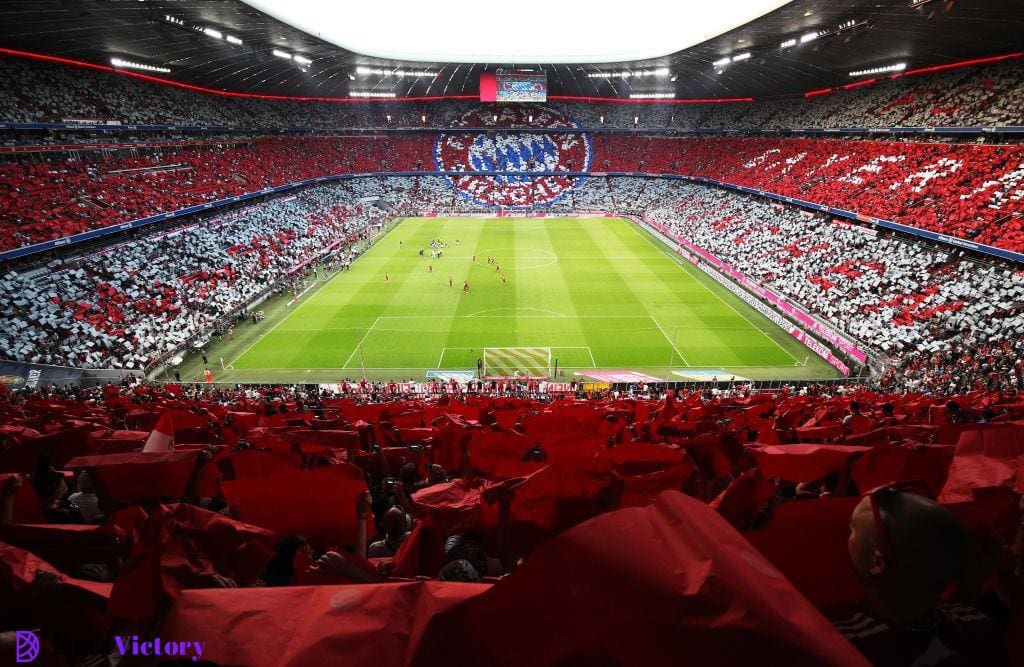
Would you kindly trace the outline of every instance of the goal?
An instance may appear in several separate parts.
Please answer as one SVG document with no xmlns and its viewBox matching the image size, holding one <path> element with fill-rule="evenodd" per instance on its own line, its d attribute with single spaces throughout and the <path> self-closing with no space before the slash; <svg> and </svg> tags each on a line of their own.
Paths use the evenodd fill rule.
<svg viewBox="0 0 1024 667">
<path fill-rule="evenodd" d="M 552 353 L 550 347 L 491 347 L 483 349 L 484 374 L 488 376 L 514 376 L 517 372 L 521 376 L 545 376 L 550 377 L 552 370 Z"/>
</svg>

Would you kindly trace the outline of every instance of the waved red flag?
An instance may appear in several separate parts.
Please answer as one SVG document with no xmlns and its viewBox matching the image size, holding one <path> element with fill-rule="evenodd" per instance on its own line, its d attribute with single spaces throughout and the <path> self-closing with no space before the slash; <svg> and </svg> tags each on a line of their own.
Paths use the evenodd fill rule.
<svg viewBox="0 0 1024 667">
<path fill-rule="evenodd" d="M 435 665 L 440 655 L 448 667 L 491 665 L 506 667 L 581 664 L 624 665 L 717 665 L 784 664 L 791 666 L 864 665 L 868 663 L 784 577 L 710 507 L 681 493 L 666 492 L 650 507 L 624 509 L 599 516 L 569 530 L 539 548 L 522 566 L 485 592 L 435 616 L 427 626 L 423 640 L 409 664 L 416 666 Z"/>
<path fill-rule="evenodd" d="M 952 502 L 970 500 L 973 496 L 972 490 L 993 487 L 1005 486 L 1020 494 L 1024 493 L 1024 427 L 1019 423 L 977 425 L 961 434 L 950 466 L 946 483 L 939 495 L 939 502 Z"/>
<path fill-rule="evenodd" d="M 331 466 L 277 473 L 251 478 L 222 482 L 221 487 L 225 497 L 241 521 L 262 527 L 283 535 L 303 535 L 312 543 L 324 549 L 337 546 L 350 547 L 355 543 L 356 529 L 355 501 L 360 493 L 367 490 L 363 471 L 350 464 L 341 463 Z M 372 521 L 368 519 L 369 535 L 373 532 Z"/>
<path fill-rule="evenodd" d="M 221 590 L 188 590 L 179 596 L 161 629 L 161 638 L 167 641 L 201 641 L 206 643 L 203 658 L 217 664 L 256 667 L 301 667 L 342 663 L 354 667 L 378 667 L 407 664 L 409 656 L 420 643 L 427 621 L 435 615 L 489 589 L 490 585 L 429 581 L 356 585 L 314 586 Z"/>
</svg>

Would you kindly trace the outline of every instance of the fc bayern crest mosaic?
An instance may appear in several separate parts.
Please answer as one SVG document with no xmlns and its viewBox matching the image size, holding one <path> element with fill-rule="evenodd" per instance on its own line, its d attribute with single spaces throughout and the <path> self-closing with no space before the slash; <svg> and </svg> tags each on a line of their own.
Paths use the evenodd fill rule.
<svg viewBox="0 0 1024 667">
<path fill-rule="evenodd" d="M 559 129 L 578 127 L 570 118 L 550 108 L 531 105 L 510 105 L 488 108 L 479 108 L 465 114 L 457 124 L 462 127 L 494 128 L 497 132 L 439 134 L 434 150 L 435 166 L 440 171 L 481 172 L 481 175 L 449 175 L 448 179 L 461 195 L 479 205 L 497 208 L 523 208 L 548 205 L 563 197 L 582 181 L 583 176 L 560 175 L 556 172 L 588 172 L 591 166 L 592 150 L 590 136 L 585 133 L 562 133 Z M 550 132 L 515 132 L 517 127 L 550 128 Z"/>
</svg>

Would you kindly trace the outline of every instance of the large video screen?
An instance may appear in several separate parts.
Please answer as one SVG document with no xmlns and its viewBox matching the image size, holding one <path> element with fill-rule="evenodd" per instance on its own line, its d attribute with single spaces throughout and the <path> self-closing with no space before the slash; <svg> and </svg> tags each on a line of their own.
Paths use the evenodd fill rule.
<svg viewBox="0 0 1024 667">
<path fill-rule="evenodd" d="M 494 73 L 486 72 L 481 74 L 480 84 L 481 102 L 547 102 L 547 78 L 544 72 L 504 72 L 500 70 Z"/>
</svg>

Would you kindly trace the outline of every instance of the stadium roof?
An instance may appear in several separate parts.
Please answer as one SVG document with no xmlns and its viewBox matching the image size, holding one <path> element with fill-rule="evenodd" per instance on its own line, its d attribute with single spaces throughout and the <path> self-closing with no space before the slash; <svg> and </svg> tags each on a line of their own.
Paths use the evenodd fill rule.
<svg viewBox="0 0 1024 667">
<path fill-rule="evenodd" d="M 744 25 L 667 56 L 626 63 L 517 63 L 548 71 L 550 96 L 628 99 L 631 94 L 674 94 L 677 99 L 760 97 L 803 92 L 855 82 L 871 74 L 851 77 L 849 73 L 901 65 L 913 69 L 1024 50 L 1024 0 L 797 0 Z M 154 76 L 217 90 L 289 96 L 347 97 L 353 92 L 393 94 L 399 97 L 476 96 L 479 72 L 512 63 L 455 63 L 388 60 L 354 53 L 290 26 L 238 0 L 158 0 L 135 2 L 88 0 L 5 0 L 0 11 L 0 47 L 107 65 L 114 58 L 159 69 Z M 554 40 L 576 28 L 571 20 L 548 24 L 538 11 L 533 18 Z M 451 36 L 437 35 L 436 40 L 455 39 L 471 22 L 441 8 L 454 27 Z M 387 4 L 379 5 L 379 24 L 364 29 L 386 34 L 393 21 Z M 657 12 L 637 6 L 651 24 L 659 22 Z M 614 5 L 620 11 L 631 11 L 628 5 Z"/>
</svg>

